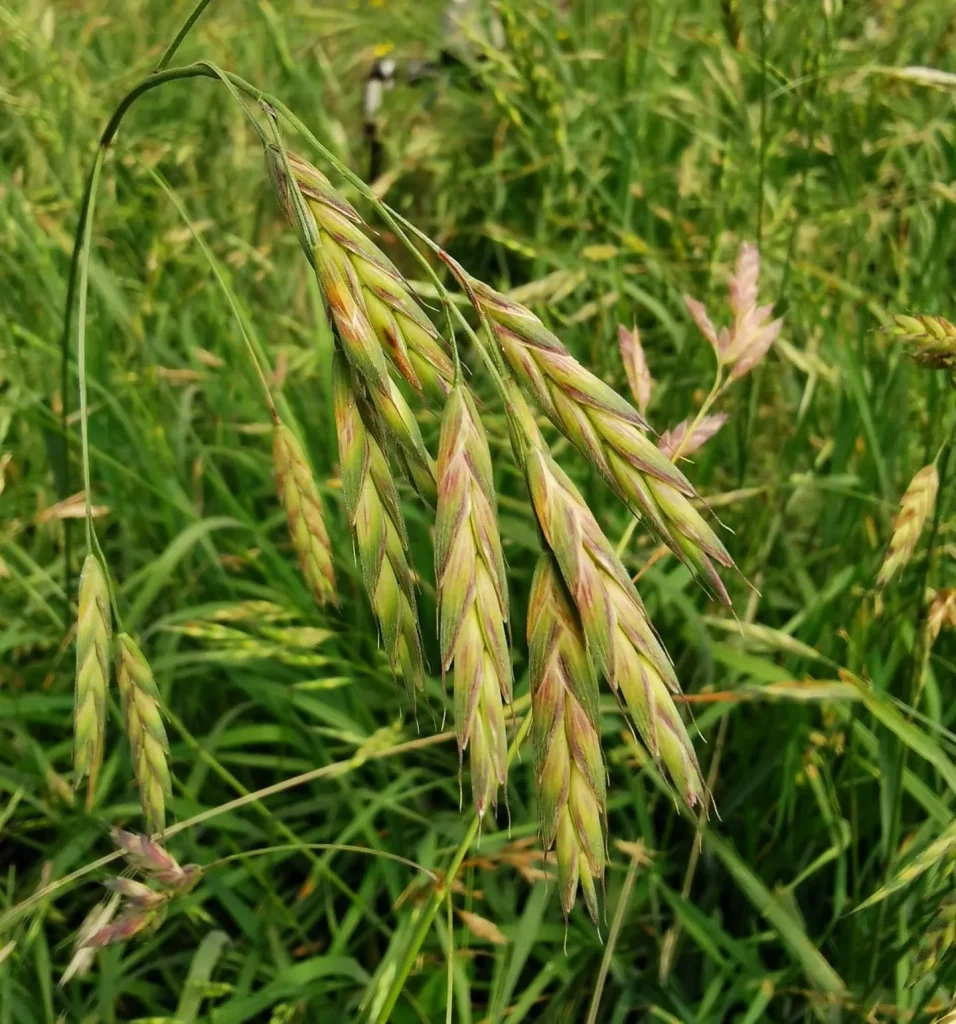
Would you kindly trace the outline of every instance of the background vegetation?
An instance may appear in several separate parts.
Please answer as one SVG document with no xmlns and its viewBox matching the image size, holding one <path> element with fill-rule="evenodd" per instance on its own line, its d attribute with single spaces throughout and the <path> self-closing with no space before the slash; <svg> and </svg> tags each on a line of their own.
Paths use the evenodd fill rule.
<svg viewBox="0 0 956 1024">
<path fill-rule="evenodd" d="M 699 837 L 662 791 L 609 697 L 601 718 L 611 777 L 608 921 L 624 906 L 610 942 L 578 908 L 565 924 L 536 848 L 530 755 L 512 770 L 508 807 L 469 853 L 454 885 L 454 915 L 435 919 L 391 1020 L 444 1021 L 450 976 L 454 1021 L 585 1021 L 596 992 L 596 1021 L 930 1020 L 949 1009 L 956 971 L 943 955 L 915 985 L 911 973 L 948 882 L 938 868 L 878 905 L 853 910 L 951 824 L 956 779 L 951 635 L 943 631 L 925 668 L 915 656 L 927 588 L 954 584 L 947 451 L 931 539 L 879 602 L 873 587 L 901 492 L 956 426 L 948 378 L 913 367 L 882 327 L 892 312 L 952 313 L 956 201 L 953 79 L 900 69 L 924 66 L 955 73 L 956 13 L 938 0 L 574 1 L 563 19 L 542 2 L 504 0 L 507 46 L 480 65 L 387 93 L 381 119 L 386 163 L 375 189 L 483 279 L 517 289 L 594 370 L 624 388 L 616 324 L 639 325 L 656 384 L 649 417 L 661 431 L 691 413 L 710 385 L 713 356 L 682 309 L 685 290 L 726 316 L 724 278 L 741 239 L 760 244 L 763 294 L 786 323 L 768 361 L 721 402 L 730 421 L 686 469 L 729 528 L 728 544 L 747 580 L 729 580 L 741 627 L 667 557 L 642 573 L 641 591 L 690 697 L 720 812 Z M 95 873 L 7 922 L 0 938 L 0 1024 L 69 1021 L 297 1021 L 361 1019 L 394 980 L 429 883 L 404 865 L 354 852 L 299 849 L 305 843 L 349 844 L 400 854 L 440 873 L 470 823 L 459 807 L 458 759 L 437 677 L 416 722 L 391 679 L 352 560 L 331 424 L 328 334 L 316 289 L 266 182 L 258 140 L 221 86 L 202 79 L 159 88 L 130 110 L 104 168 L 93 239 L 88 333 L 95 525 L 168 709 L 177 821 L 302 772 L 330 765 L 321 777 L 180 832 L 169 847 L 185 863 L 289 843 L 275 855 L 240 858 L 207 876 L 154 936 L 102 952 L 90 977 L 56 989 L 78 924 L 98 897 Z M 59 339 L 76 211 L 98 134 L 121 96 L 154 65 L 191 6 L 139 0 L 95 4 L 17 0 L 0 7 L 0 845 L 4 909 L 109 851 L 108 823 L 141 827 L 128 750 L 115 715 L 93 810 L 70 792 L 73 597 L 82 544 L 76 521 L 68 572 L 64 533 L 80 511 L 77 417 L 62 436 Z M 210 6 L 176 59 L 209 58 L 279 96 L 359 175 L 368 171 L 359 110 L 362 78 L 376 53 L 427 57 L 441 45 L 441 2 L 248 2 Z M 268 418 L 227 300 L 192 232 L 203 237 L 304 428 L 329 511 L 342 608 L 320 613 L 295 568 L 271 477 Z M 517 693 L 527 692 L 523 616 L 538 540 L 492 393 L 476 371 L 475 386 L 488 400 L 514 611 Z M 555 448 L 615 540 L 628 517 L 568 448 Z M 407 502 L 426 624 L 434 620 L 428 517 Z M 637 573 L 654 548 L 638 531 L 624 557 Z M 380 240 L 413 278 L 421 274 L 385 232 Z"/>
</svg>

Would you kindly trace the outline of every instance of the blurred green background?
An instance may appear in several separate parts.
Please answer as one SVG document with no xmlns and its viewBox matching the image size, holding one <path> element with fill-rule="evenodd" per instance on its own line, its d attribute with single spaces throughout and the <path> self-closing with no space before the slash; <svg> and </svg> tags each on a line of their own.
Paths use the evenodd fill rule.
<svg viewBox="0 0 956 1024">
<path fill-rule="evenodd" d="M 949 1009 L 956 973 L 930 923 L 949 890 L 945 863 L 876 907 L 853 909 L 953 823 L 953 641 L 944 631 L 924 666 L 916 646 L 927 589 L 956 585 L 945 450 L 937 516 L 913 562 L 878 602 L 873 587 L 900 496 L 915 471 L 936 457 L 956 422 L 949 380 L 911 365 L 885 328 L 894 312 L 954 315 L 956 7 L 940 0 L 571 0 L 500 0 L 501 47 L 490 46 L 484 16 L 450 44 L 441 1 L 211 3 L 173 62 L 209 59 L 279 97 L 359 176 L 370 172 L 362 109 L 363 80 L 377 57 L 395 58 L 399 73 L 377 116 L 383 161 L 373 189 L 486 282 L 518 293 L 594 371 L 626 391 L 616 326 L 638 324 L 655 382 L 649 420 L 662 431 L 692 413 L 711 384 L 714 357 L 683 309 L 682 292 L 706 301 L 716 323 L 728 319 L 725 281 L 741 240 L 762 252 L 761 296 L 786 323 L 766 363 L 721 400 L 729 422 L 684 468 L 720 516 L 744 579 L 728 580 L 740 625 L 667 556 L 643 571 L 640 589 L 691 700 L 705 773 L 715 767 L 716 814 L 700 837 L 664 793 L 609 695 L 601 718 L 610 782 L 607 924 L 599 934 L 579 907 L 565 923 L 538 849 L 530 752 L 512 770 L 506 813 L 483 827 L 389 1017 L 395 1021 L 931 1021 Z M 142 97 L 128 113 L 104 166 L 95 216 L 87 325 L 94 520 L 125 614 L 151 660 L 169 716 L 176 821 L 299 773 L 335 764 L 323 777 L 181 832 L 169 847 L 185 863 L 290 843 L 275 855 L 240 858 L 208 875 L 153 936 L 101 952 L 90 975 L 57 989 L 77 927 L 99 896 L 100 871 L 0 925 L 0 1024 L 69 1021 L 277 1022 L 366 1019 L 393 984 L 429 887 L 405 865 L 352 852 L 296 849 L 312 842 L 376 847 L 442 872 L 470 823 L 460 806 L 458 757 L 437 675 L 415 720 L 391 677 L 351 555 L 331 419 L 328 332 L 314 280 L 279 215 L 250 122 L 214 80 L 173 82 Z M 142 827 L 117 705 L 93 810 L 70 791 L 73 603 L 82 548 L 78 417 L 61 430 L 60 334 L 78 205 L 100 131 L 122 96 L 152 69 L 192 6 L 151 0 L 10 0 L 0 7 L 0 855 L 3 910 L 109 851 L 108 824 Z M 319 611 L 295 568 L 271 475 L 270 423 L 226 294 L 262 345 L 310 446 L 337 558 L 341 610 Z M 465 346 L 487 413 L 512 590 L 517 694 L 527 693 L 524 612 L 538 540 L 493 391 Z M 430 513 L 414 499 L 406 502 L 430 665 L 436 668 Z M 615 542 L 629 525 L 624 510 L 566 445 L 554 447 Z M 415 284 L 423 274 L 354 190 L 332 174 Z M 408 62 L 434 60 L 450 45 L 459 59 L 413 85 Z M 638 529 L 623 558 L 638 573 L 655 547 Z M 193 233 L 205 240 L 226 285 L 221 288 Z M 76 409 L 76 361 L 70 359 L 67 404 Z M 430 445 L 438 425 L 422 413 Z"/>
</svg>

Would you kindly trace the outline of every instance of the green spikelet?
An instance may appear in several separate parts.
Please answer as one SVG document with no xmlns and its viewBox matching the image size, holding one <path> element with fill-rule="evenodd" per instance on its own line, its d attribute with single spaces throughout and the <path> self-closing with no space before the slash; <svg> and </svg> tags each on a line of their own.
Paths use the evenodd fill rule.
<svg viewBox="0 0 956 1024">
<path fill-rule="evenodd" d="M 532 312 L 476 280 L 468 281 L 478 307 L 491 324 L 500 349 L 518 381 L 527 388 L 552 422 L 595 466 L 632 512 L 645 518 L 678 557 L 702 576 L 720 599 L 729 604 L 729 597 L 713 563 L 732 569 L 735 564 L 725 547 L 691 502 L 697 493 L 681 472 L 643 433 L 648 426 L 636 409 L 609 386 L 580 364 Z"/>
<path fill-rule="evenodd" d="M 106 703 L 109 678 L 111 619 L 108 585 L 100 561 L 92 554 L 87 554 L 82 568 L 79 587 L 77 633 L 77 659 L 74 701 L 74 784 L 77 788 L 84 777 L 88 777 L 88 804 L 92 802 L 99 771 L 103 760 L 106 719 Z"/>
<path fill-rule="evenodd" d="M 567 917 L 574 905 L 579 881 L 591 919 L 599 923 L 597 885 L 603 882 L 605 863 L 606 784 L 598 721 L 598 685 L 587 656 L 581 625 L 551 553 L 541 555 L 534 577 L 528 611 L 528 634 L 532 707 L 532 733 L 541 838 L 546 852 L 555 847 L 562 907 Z"/>
<path fill-rule="evenodd" d="M 441 404 L 450 390 L 453 373 L 452 364 L 435 328 L 413 296 L 407 282 L 381 250 L 367 237 L 361 217 L 336 191 L 326 177 L 307 161 L 288 153 L 289 166 L 313 220 L 307 231 L 314 237 L 315 263 L 319 279 L 336 323 L 342 318 L 350 337 L 361 334 L 360 342 L 353 349 L 362 356 L 356 361 L 347 342 L 345 352 L 370 384 L 384 390 L 381 364 L 366 350 L 369 331 L 381 351 L 386 351 L 399 372 L 412 387 Z M 296 221 L 279 153 L 272 149 L 267 155 L 270 173 L 289 221 L 295 225 Z M 309 239 L 303 245 L 309 253 Z"/>
<path fill-rule="evenodd" d="M 511 702 L 512 670 L 507 637 L 508 603 L 504 563 L 499 534 L 491 460 L 486 437 L 472 398 L 463 384 L 452 389 L 443 415 L 438 463 L 438 495 L 435 548 L 443 674 L 454 668 L 455 723 L 460 753 L 469 750 L 474 802 L 479 816 L 497 805 L 497 789 L 506 783 L 507 763 L 503 702 Z"/>
<path fill-rule="evenodd" d="M 171 781 L 167 761 L 169 750 L 167 738 L 161 715 L 159 695 L 150 666 L 137 643 L 127 633 L 120 633 L 116 640 L 116 674 L 143 812 L 149 834 L 161 833 L 165 827 L 165 801 L 171 794 Z"/>
<path fill-rule="evenodd" d="M 343 490 L 365 584 L 392 669 L 403 677 L 411 700 L 417 690 L 424 689 L 424 671 L 412 574 L 407 561 L 407 540 L 397 492 L 388 461 L 367 420 L 369 410 L 359 400 L 353 375 L 338 352 L 333 363 L 333 391 Z"/>
<path fill-rule="evenodd" d="M 287 514 L 290 537 L 297 556 L 301 572 L 320 605 L 337 603 L 335 578 L 330 544 L 325 525 L 321 502 L 307 457 L 297 438 L 283 423 L 277 422 L 274 434 L 273 461 L 278 494 Z"/>
<path fill-rule="evenodd" d="M 592 663 L 625 702 L 643 742 L 656 761 L 665 767 L 677 791 L 690 807 L 702 802 L 705 789 L 692 743 L 672 697 L 681 690 L 668 655 L 659 642 L 634 585 L 577 488 L 556 464 L 534 428 L 529 413 L 520 417 L 528 427 L 523 441 L 526 474 L 536 517 L 579 614 Z M 520 408 L 524 400 L 515 393 L 514 404 Z"/>
<path fill-rule="evenodd" d="M 894 317 L 893 333 L 906 345 L 909 356 L 916 364 L 932 369 L 956 370 L 956 326 L 941 316 L 921 314 L 912 316 L 898 315 Z"/>
</svg>

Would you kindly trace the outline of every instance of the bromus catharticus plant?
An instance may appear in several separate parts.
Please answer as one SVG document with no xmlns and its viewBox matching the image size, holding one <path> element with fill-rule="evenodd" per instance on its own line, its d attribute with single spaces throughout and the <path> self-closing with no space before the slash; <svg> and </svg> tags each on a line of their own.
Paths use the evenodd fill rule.
<svg viewBox="0 0 956 1024">
<path fill-rule="evenodd" d="M 289 110 L 237 76 L 205 62 L 161 71 L 135 88 L 106 128 L 80 225 L 80 340 L 88 279 L 90 218 L 103 153 L 128 106 L 141 94 L 176 78 L 216 78 L 244 108 L 258 130 L 279 209 L 295 232 L 321 293 L 334 337 L 333 400 L 344 506 L 365 588 L 391 669 L 413 701 L 427 688 L 423 632 L 401 498 L 404 478 L 434 509 L 440 671 L 451 676 L 452 706 L 461 756 L 468 751 L 475 816 L 449 872 L 452 877 L 489 808 L 497 809 L 515 752 L 533 728 L 540 837 L 545 848 L 556 852 L 562 909 L 571 913 L 579 886 L 590 915 L 597 920 L 606 861 L 606 770 L 601 750 L 598 693 L 603 679 L 617 697 L 679 804 L 704 810 L 709 797 L 689 732 L 680 712 L 678 677 L 635 586 L 589 505 L 538 428 L 525 394 L 596 470 L 615 494 L 721 601 L 731 601 L 719 571 L 736 565 L 678 461 L 724 422 L 706 408 L 656 443 L 645 417 L 652 381 L 635 331 L 624 345 L 637 407 L 579 362 L 535 313 L 453 266 L 479 323 L 461 311 L 412 236 L 443 258 L 438 246 L 404 221 L 332 157 Z M 118 673 L 143 809 L 151 832 L 162 832 L 171 785 L 159 690 L 142 651 L 122 627 L 118 605 L 88 514 L 87 543 L 102 581 L 81 600 L 83 693 L 78 681 L 79 774 L 95 775 L 102 716 L 97 699 L 108 683 L 109 663 L 98 656 L 113 620 L 121 637 Z M 518 720 L 509 751 L 507 740 L 517 655 L 510 634 L 508 576 L 499 529 L 494 466 L 484 422 L 489 404 L 478 401 L 470 382 L 483 367 L 509 428 L 515 463 L 528 484 L 529 510 L 542 540 L 528 619 L 532 713 Z M 339 593 L 325 514 L 302 433 L 268 382 L 264 353 L 245 337 L 274 425 L 274 473 L 296 559 L 318 605 L 333 610 Z M 286 149 L 278 125 L 294 130 L 368 201 L 431 276 L 451 329 L 437 327 L 406 279 L 374 241 L 361 215 L 307 159 Z M 717 338 L 728 381 L 743 375 L 762 357 L 780 328 L 756 302 L 756 257 L 747 249 L 738 266 L 733 328 Z M 146 929 L 161 901 L 138 888 L 123 886 L 128 908 L 99 928 L 115 939 Z M 85 395 L 85 348 L 79 345 L 85 492 L 91 493 Z M 437 888 L 408 949 L 412 959 L 442 899 Z M 441 423 L 438 450 L 430 450 L 418 421 L 430 409 Z M 477 365 L 463 367 L 456 332 L 468 340 Z M 390 993 L 377 1015 L 383 1021 L 395 999 Z"/>
</svg>

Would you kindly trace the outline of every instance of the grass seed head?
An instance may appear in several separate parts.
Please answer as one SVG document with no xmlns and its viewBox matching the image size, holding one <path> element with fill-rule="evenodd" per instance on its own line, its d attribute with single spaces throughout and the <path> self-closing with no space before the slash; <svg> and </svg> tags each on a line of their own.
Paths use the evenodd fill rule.
<svg viewBox="0 0 956 1024">
<path fill-rule="evenodd" d="M 393 672 L 403 677 L 411 700 L 417 690 L 424 689 L 424 669 L 412 573 L 407 560 L 407 538 L 395 482 L 387 459 L 367 420 L 368 410 L 359 399 L 355 379 L 341 356 L 337 353 L 333 366 L 333 394 L 344 497 L 359 556 L 364 581 Z"/>
<path fill-rule="evenodd" d="M 885 559 L 877 577 L 877 586 L 883 588 L 911 559 L 926 521 L 934 507 L 939 484 L 938 472 L 934 462 L 922 468 L 915 474 L 901 500 L 900 507 L 894 522 L 894 529 Z"/>
<path fill-rule="evenodd" d="M 929 644 L 934 643 L 943 627 L 951 629 L 956 628 L 956 588 L 945 588 L 938 591 L 933 597 L 927 613 L 926 630 Z"/>
<path fill-rule="evenodd" d="M 679 452 L 682 457 L 698 450 L 720 430 L 727 421 L 727 413 L 704 415 L 696 425 L 693 417 L 686 419 L 670 430 L 664 432 L 659 438 L 658 447 L 671 460 Z"/>
<path fill-rule="evenodd" d="M 658 639 L 634 585 L 577 488 L 543 448 L 528 445 L 526 471 L 536 517 L 580 615 L 590 657 L 598 671 L 607 678 L 613 690 L 623 698 L 643 742 L 656 761 L 663 765 L 680 795 L 691 808 L 703 800 L 705 789 L 693 746 L 672 697 L 681 691 L 671 661 Z"/>
<path fill-rule="evenodd" d="M 731 326 L 716 329 L 704 305 L 688 295 L 684 296 L 685 306 L 700 332 L 713 347 L 721 365 L 729 368 L 729 382 L 738 379 L 749 373 L 761 362 L 781 332 L 783 319 L 769 320 L 774 304 L 757 305 L 760 265 L 759 251 L 752 243 L 743 242 L 739 249 L 734 271 L 728 278 L 729 304 L 734 317 Z"/>
<path fill-rule="evenodd" d="M 201 876 L 202 870 L 199 865 L 193 864 L 181 866 L 162 845 L 145 835 L 114 828 L 111 832 L 111 837 L 114 843 L 123 853 L 132 868 L 157 883 L 162 887 L 176 893 L 184 893 L 193 888 Z"/>
<path fill-rule="evenodd" d="M 95 949 L 88 945 L 88 940 L 110 924 L 118 911 L 120 903 L 120 896 L 115 894 L 110 898 L 95 905 L 80 925 L 74 943 L 74 953 L 58 984 L 61 989 L 74 977 L 87 975 L 95 956 Z"/>
<path fill-rule="evenodd" d="M 505 566 L 499 533 L 491 459 L 486 436 L 471 395 L 461 383 L 450 393 L 442 419 L 438 464 L 438 493 L 435 550 L 440 620 L 440 640 L 443 674 L 453 669 L 455 720 L 460 752 L 469 749 L 474 801 L 479 816 L 497 805 L 497 789 L 506 783 L 507 761 L 503 703 L 512 701 L 512 670 L 506 627 L 509 610 Z"/>
<path fill-rule="evenodd" d="M 619 324 L 618 329 L 619 345 L 627 379 L 632 396 L 641 415 L 645 415 L 650 401 L 653 384 L 647 361 L 636 325 L 629 329 Z"/>
<path fill-rule="evenodd" d="M 615 391 L 579 363 L 550 331 L 527 309 L 477 281 L 470 282 L 478 303 L 492 325 L 500 348 L 517 379 L 529 389 L 550 419 L 600 471 L 608 483 L 634 513 L 644 517 L 680 559 L 706 578 L 718 596 L 726 603 L 730 602 L 713 562 L 732 569 L 734 562 L 718 537 L 689 501 L 697 495 L 683 474 L 644 434 L 647 425 L 640 413 Z"/>
<path fill-rule="evenodd" d="M 116 650 L 116 674 L 140 797 L 148 833 L 153 834 L 162 832 L 165 826 L 165 799 L 171 796 L 171 783 L 167 760 L 169 752 L 168 743 L 160 709 L 159 695 L 150 666 L 138 645 L 127 633 L 117 635 Z"/>
<path fill-rule="evenodd" d="M 108 585 L 102 566 L 96 557 L 91 553 L 86 556 L 81 573 L 79 587 L 77 633 L 77 656 L 74 701 L 74 787 L 88 776 L 88 798 L 92 799 L 103 758 L 106 721 L 106 704 L 109 679 L 110 649 L 112 624 Z"/>
<path fill-rule="evenodd" d="M 280 422 L 275 426 L 273 456 L 274 469 L 278 494 L 287 515 L 290 536 L 302 574 L 320 605 L 337 604 L 336 587 L 331 548 L 325 524 L 321 502 L 309 462 L 304 450 L 291 430 Z"/>
<path fill-rule="evenodd" d="M 903 315 L 895 316 L 892 331 L 907 347 L 908 354 L 917 364 L 928 368 L 956 370 L 956 325 L 940 316 L 918 314 L 913 316 Z"/>
<path fill-rule="evenodd" d="M 332 313 L 355 323 L 354 309 L 339 293 L 342 284 L 348 289 L 353 304 L 362 307 L 362 332 L 368 327 L 406 381 L 417 390 L 441 404 L 449 391 L 454 374 L 452 364 L 437 331 L 414 297 L 407 282 L 391 262 L 366 234 L 361 217 L 335 190 L 325 176 L 305 160 L 289 153 L 289 163 L 316 227 L 319 257 L 317 267 L 324 292 L 332 289 L 333 299 L 328 299 Z M 287 218 L 294 223 L 289 202 L 281 162 L 273 158 L 269 165 Z"/>
<path fill-rule="evenodd" d="M 582 628 L 552 555 L 546 551 L 539 560 L 532 587 L 528 613 L 528 634 L 532 707 L 532 735 L 541 837 L 545 852 L 555 847 L 562 907 L 567 917 L 573 907 L 579 882 L 589 913 L 596 924 L 599 914 L 596 884 L 603 883 L 606 841 L 606 784 L 598 717 L 598 684 L 587 655 Z"/>
</svg>

